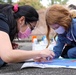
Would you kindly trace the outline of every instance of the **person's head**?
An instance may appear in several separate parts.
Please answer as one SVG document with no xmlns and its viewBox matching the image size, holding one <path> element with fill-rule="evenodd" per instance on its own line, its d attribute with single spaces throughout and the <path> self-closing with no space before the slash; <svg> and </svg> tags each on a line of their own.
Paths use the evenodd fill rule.
<svg viewBox="0 0 76 75">
<path fill-rule="evenodd" d="M 71 3 L 68 7 L 71 14 L 72 18 L 76 18 L 76 6 L 72 4 Z"/>
<path fill-rule="evenodd" d="M 39 16 L 35 9 L 32 7 L 28 5 L 24 5 L 26 6 L 22 6 L 18 7 L 18 11 L 14 14 L 14 17 L 17 21 L 17 23 L 19 34 L 18 33 L 19 38 L 24 38 L 30 36 L 32 30 L 34 29 L 39 18 Z"/>
<path fill-rule="evenodd" d="M 9 4 L 8 6 L 3 7 L 3 8 L 0 12 L 4 14 L 8 19 L 8 22 L 12 28 L 16 30 L 15 34 L 13 30 L 13 32 L 15 35 L 17 31 L 19 33 L 20 31 L 20 37 L 22 33 L 23 34 L 24 34 L 26 29 L 26 33 L 27 31 L 29 35 L 30 33 L 34 28 L 35 27 L 37 22 L 39 18 L 39 16 L 37 12 L 32 6 L 26 5 L 22 6 L 14 5 L 14 6 Z"/>
<path fill-rule="evenodd" d="M 76 6 L 72 4 L 71 4 L 67 7 L 71 10 L 73 9 L 76 10 Z"/>
<path fill-rule="evenodd" d="M 47 28 L 48 32 L 47 33 L 47 38 L 49 38 L 49 34 L 50 28 L 52 28 L 57 32 L 55 33 L 62 34 L 69 29 L 71 21 L 71 15 L 69 11 L 64 7 L 61 5 L 53 5 L 47 9 L 46 13 L 46 17 L 45 17 L 48 30 Z"/>
</svg>

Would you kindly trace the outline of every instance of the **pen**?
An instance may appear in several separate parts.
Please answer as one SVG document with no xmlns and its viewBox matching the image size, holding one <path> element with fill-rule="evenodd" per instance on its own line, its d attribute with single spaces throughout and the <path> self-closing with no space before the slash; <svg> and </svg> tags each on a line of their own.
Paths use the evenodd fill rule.
<svg viewBox="0 0 76 75">
<path fill-rule="evenodd" d="M 46 57 L 46 61 L 47 59 L 49 62 L 50 58 L 51 57 Z"/>
</svg>

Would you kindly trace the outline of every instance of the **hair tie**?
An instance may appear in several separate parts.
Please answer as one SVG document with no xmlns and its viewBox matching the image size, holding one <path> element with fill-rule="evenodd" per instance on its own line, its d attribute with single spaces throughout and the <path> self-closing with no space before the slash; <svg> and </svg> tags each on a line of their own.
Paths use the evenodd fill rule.
<svg viewBox="0 0 76 75">
<path fill-rule="evenodd" d="M 15 4 L 13 7 L 14 12 L 16 13 L 18 10 L 18 4 Z"/>
</svg>

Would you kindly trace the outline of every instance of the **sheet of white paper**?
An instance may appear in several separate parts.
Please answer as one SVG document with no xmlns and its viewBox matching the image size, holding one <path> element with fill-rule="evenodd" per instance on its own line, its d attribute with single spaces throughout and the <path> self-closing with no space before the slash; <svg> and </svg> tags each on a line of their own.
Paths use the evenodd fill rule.
<svg viewBox="0 0 76 75">
<path fill-rule="evenodd" d="M 32 67 L 45 68 L 76 68 L 76 59 L 64 59 L 60 58 L 58 59 L 53 59 L 52 61 L 46 62 L 26 62 L 22 65 L 21 70 L 23 68 Z"/>
</svg>

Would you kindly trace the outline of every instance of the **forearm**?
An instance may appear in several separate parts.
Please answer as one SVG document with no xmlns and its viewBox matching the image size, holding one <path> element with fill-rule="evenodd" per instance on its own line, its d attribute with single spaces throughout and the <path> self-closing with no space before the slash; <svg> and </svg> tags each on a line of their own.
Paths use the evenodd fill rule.
<svg viewBox="0 0 76 75">
<path fill-rule="evenodd" d="M 40 51 L 30 51 L 18 50 L 13 50 L 8 53 L 6 53 L 6 55 L 2 58 L 5 62 L 9 63 L 10 62 L 14 63 L 12 62 L 21 62 L 26 60 L 29 59 L 37 57 L 41 56 L 40 55 Z"/>
</svg>

